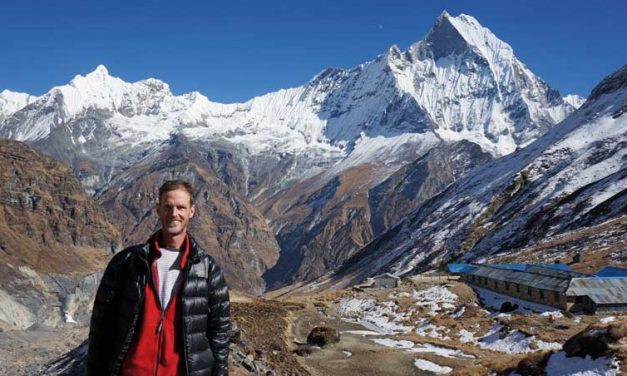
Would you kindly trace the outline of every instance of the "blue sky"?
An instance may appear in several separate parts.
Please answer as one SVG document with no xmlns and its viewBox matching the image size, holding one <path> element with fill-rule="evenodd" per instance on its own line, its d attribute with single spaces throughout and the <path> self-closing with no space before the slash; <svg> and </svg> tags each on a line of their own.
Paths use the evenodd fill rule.
<svg viewBox="0 0 627 376">
<path fill-rule="evenodd" d="M 423 38 L 443 9 L 454 15 L 464 13 L 472 15 L 510 45 L 519 59 L 563 94 L 576 93 L 585 96 L 601 78 L 627 63 L 627 29 L 625 20 L 627 1 L 493 1 L 489 0 L 459 1 L 394 0 L 244 1 L 99 1 L 29 0 L 1 2 L 0 14 L 0 88 L 40 95 L 57 85 L 65 84 L 77 74 L 85 74 L 104 64 L 111 74 L 130 82 L 154 76 L 169 83 L 175 95 L 197 90 L 218 102 L 236 102 L 279 89 L 301 85 L 326 67 L 349 68 L 372 59 L 394 43 L 403 49 Z"/>
</svg>

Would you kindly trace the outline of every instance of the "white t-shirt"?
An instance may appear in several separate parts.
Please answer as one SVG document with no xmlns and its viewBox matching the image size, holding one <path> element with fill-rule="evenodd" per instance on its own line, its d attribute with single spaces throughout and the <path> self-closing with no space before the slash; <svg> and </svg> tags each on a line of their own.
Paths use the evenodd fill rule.
<svg viewBox="0 0 627 376">
<path fill-rule="evenodd" d="M 180 283 L 181 271 L 181 259 L 183 256 L 183 252 L 177 249 L 161 248 L 160 247 L 161 255 L 157 260 L 158 284 L 159 298 L 162 309 L 166 309 L 173 293 L 178 287 Z"/>
</svg>

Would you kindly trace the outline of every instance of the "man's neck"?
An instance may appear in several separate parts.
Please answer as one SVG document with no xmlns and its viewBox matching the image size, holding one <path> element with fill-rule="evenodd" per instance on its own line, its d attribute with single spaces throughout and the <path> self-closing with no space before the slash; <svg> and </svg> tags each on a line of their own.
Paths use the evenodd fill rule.
<svg viewBox="0 0 627 376">
<path fill-rule="evenodd" d="M 186 231 L 180 234 L 174 235 L 169 234 L 161 230 L 160 241 L 160 245 L 167 248 L 174 249 L 181 249 L 186 237 Z"/>
</svg>

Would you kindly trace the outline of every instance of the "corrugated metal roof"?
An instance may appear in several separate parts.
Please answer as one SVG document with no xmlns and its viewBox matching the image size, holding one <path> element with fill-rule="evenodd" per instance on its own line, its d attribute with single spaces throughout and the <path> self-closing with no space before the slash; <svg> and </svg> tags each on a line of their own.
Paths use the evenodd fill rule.
<svg viewBox="0 0 627 376">
<path fill-rule="evenodd" d="M 524 264 L 492 264 L 488 266 L 490 266 L 501 269 L 512 270 L 525 271 L 528 265 Z"/>
<path fill-rule="evenodd" d="M 565 272 L 537 267 L 539 272 L 521 271 L 517 270 L 496 268 L 490 265 L 475 265 L 475 270 L 468 273 L 470 274 L 523 285 L 546 290 L 562 292 L 567 289 L 571 277 L 565 276 Z M 544 273 L 538 273 L 545 270 L 549 270 Z"/>
<path fill-rule="evenodd" d="M 627 304 L 627 278 L 621 278 L 615 277 L 605 278 L 594 277 L 590 278 L 576 278 L 572 279 L 565 295 L 574 296 L 587 296 L 597 304 Z"/>
<path fill-rule="evenodd" d="M 536 265 L 541 266 L 546 268 L 555 269 L 566 271 L 572 271 L 572 269 L 567 265 L 559 263 L 547 264 L 541 263 Z"/>
<path fill-rule="evenodd" d="M 503 269 L 512 270 L 525 271 L 532 267 L 540 267 L 557 270 L 568 271 L 568 272 L 572 271 L 567 265 L 563 264 L 547 264 L 541 263 L 539 264 L 490 264 L 490 266 Z"/>
<path fill-rule="evenodd" d="M 586 278 L 591 277 L 591 275 L 583 273 L 550 268 L 545 267 L 538 265 L 529 265 L 526 270 L 526 272 L 531 273 L 554 277 L 561 278 Z"/>
<path fill-rule="evenodd" d="M 608 266 L 598 271 L 596 274 L 597 277 L 627 277 L 627 270 L 617 267 Z"/>
<path fill-rule="evenodd" d="M 474 267 L 473 265 L 467 264 L 452 264 L 454 263 L 446 265 L 449 271 L 449 272 L 454 273 L 467 272 L 471 271 Z"/>
</svg>

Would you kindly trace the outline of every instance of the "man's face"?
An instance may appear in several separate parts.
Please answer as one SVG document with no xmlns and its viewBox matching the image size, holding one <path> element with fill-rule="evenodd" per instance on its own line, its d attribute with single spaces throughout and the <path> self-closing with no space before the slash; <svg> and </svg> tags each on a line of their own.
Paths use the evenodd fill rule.
<svg viewBox="0 0 627 376">
<path fill-rule="evenodd" d="M 165 193 L 161 196 L 156 210 L 161 222 L 162 230 L 171 235 L 178 235 L 187 231 L 187 227 L 190 220 L 193 216 L 195 212 L 195 207 L 191 203 L 191 197 L 187 191 L 180 189 L 176 189 Z"/>
</svg>

